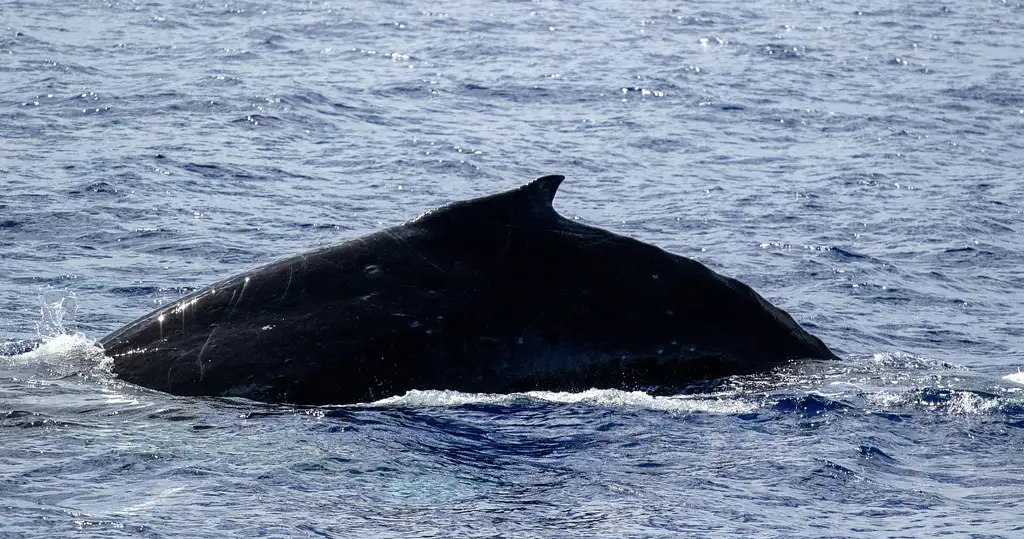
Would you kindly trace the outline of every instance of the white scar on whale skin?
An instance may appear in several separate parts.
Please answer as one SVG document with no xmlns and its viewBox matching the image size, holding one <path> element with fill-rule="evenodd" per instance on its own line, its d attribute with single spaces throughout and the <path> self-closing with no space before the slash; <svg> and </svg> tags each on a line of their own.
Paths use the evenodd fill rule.
<svg viewBox="0 0 1024 539">
<path fill-rule="evenodd" d="M 285 289 L 275 305 L 280 305 L 286 297 L 290 289 L 292 283 L 294 272 L 294 268 L 289 268 L 289 274 Z"/>
<path fill-rule="evenodd" d="M 199 381 L 201 382 L 205 377 L 205 368 L 202 362 L 202 356 L 213 337 L 216 331 L 216 328 L 213 328 L 210 333 L 207 339 L 196 358 L 196 364 L 199 370 Z"/>
<path fill-rule="evenodd" d="M 249 276 L 245 276 L 242 288 L 238 292 L 238 298 L 232 303 L 229 313 L 229 317 L 241 302 L 244 296 L 245 291 L 251 279 Z M 233 300 L 234 298 L 234 292 L 233 294 Z"/>
</svg>

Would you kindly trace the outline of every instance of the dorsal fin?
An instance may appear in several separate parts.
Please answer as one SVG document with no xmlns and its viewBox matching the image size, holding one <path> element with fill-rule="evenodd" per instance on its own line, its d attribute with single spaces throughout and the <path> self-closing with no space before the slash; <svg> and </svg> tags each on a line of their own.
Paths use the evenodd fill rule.
<svg viewBox="0 0 1024 539">
<path fill-rule="evenodd" d="M 410 222 L 423 222 L 428 219 L 448 219 L 469 217 L 478 218 L 501 219 L 506 220 L 524 218 L 529 215 L 540 216 L 557 215 L 552 204 L 558 188 L 564 179 L 562 175 L 543 176 L 515 189 L 479 198 L 455 202 L 426 212 Z"/>
<path fill-rule="evenodd" d="M 522 191 L 526 192 L 533 202 L 550 209 L 558 188 L 565 178 L 563 175 L 547 175 L 538 178 L 520 188 Z"/>
</svg>

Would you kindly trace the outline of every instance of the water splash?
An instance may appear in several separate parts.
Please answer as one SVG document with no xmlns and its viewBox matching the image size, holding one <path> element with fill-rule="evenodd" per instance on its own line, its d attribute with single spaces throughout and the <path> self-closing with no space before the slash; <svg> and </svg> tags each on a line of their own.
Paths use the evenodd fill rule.
<svg viewBox="0 0 1024 539">
<path fill-rule="evenodd" d="M 82 372 L 90 372 L 105 361 L 101 350 L 93 340 L 81 333 L 74 330 L 74 321 L 77 311 L 77 302 L 73 291 L 44 288 L 40 291 L 41 317 L 37 325 L 38 340 L 15 343 L 21 346 L 11 346 L 11 354 L 4 354 L 2 359 L 8 366 L 26 368 L 30 370 L 29 377 L 60 378 Z"/>
<path fill-rule="evenodd" d="M 41 317 L 36 326 L 36 332 L 38 337 L 44 340 L 48 340 L 59 336 L 73 333 L 75 328 L 75 319 L 78 308 L 75 292 L 65 289 L 61 290 L 48 287 L 42 287 L 39 294 Z"/>
</svg>

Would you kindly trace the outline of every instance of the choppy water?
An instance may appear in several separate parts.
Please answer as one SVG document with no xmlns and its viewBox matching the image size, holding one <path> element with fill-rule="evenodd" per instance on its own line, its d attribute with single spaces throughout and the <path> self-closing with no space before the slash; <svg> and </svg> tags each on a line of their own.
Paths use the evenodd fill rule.
<svg viewBox="0 0 1024 539">
<path fill-rule="evenodd" d="M 1024 533 L 1024 373 L 1024 237 L 1024 7 L 1017 1 L 943 2 L 587 2 L 515 1 L 290 3 L 0 2 L 0 537 L 99 536 L 186 537 L 595 537 L 1016 537 Z M 203 285 L 278 258 L 396 224 L 440 203 L 500 191 L 549 172 L 569 177 L 555 203 L 561 213 L 689 255 L 747 282 L 825 339 L 845 360 L 734 379 L 671 398 L 609 391 L 501 396 L 422 391 L 364 407 L 305 409 L 163 395 L 113 380 L 91 342 L 138 315 Z"/>
</svg>

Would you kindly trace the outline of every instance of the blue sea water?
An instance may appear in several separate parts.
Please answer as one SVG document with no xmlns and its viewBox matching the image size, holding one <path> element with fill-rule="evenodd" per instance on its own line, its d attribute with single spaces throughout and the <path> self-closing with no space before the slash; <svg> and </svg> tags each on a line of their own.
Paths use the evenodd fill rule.
<svg viewBox="0 0 1024 539">
<path fill-rule="evenodd" d="M 681 1 L 224 2 L 0 0 L 0 537 L 1019 537 L 1024 535 L 1024 214 L 1024 8 L 1019 1 Z M 138 315 L 216 280 L 318 246 L 332 244 L 403 221 L 442 203 L 497 192 L 550 172 L 568 176 L 554 204 L 565 215 L 664 247 L 747 282 L 826 341 L 844 361 L 786 367 L 665 398 L 613 390 L 490 396 L 425 390 L 364 406 L 308 408 L 165 395 L 117 381 L 93 342 Z"/>
</svg>

